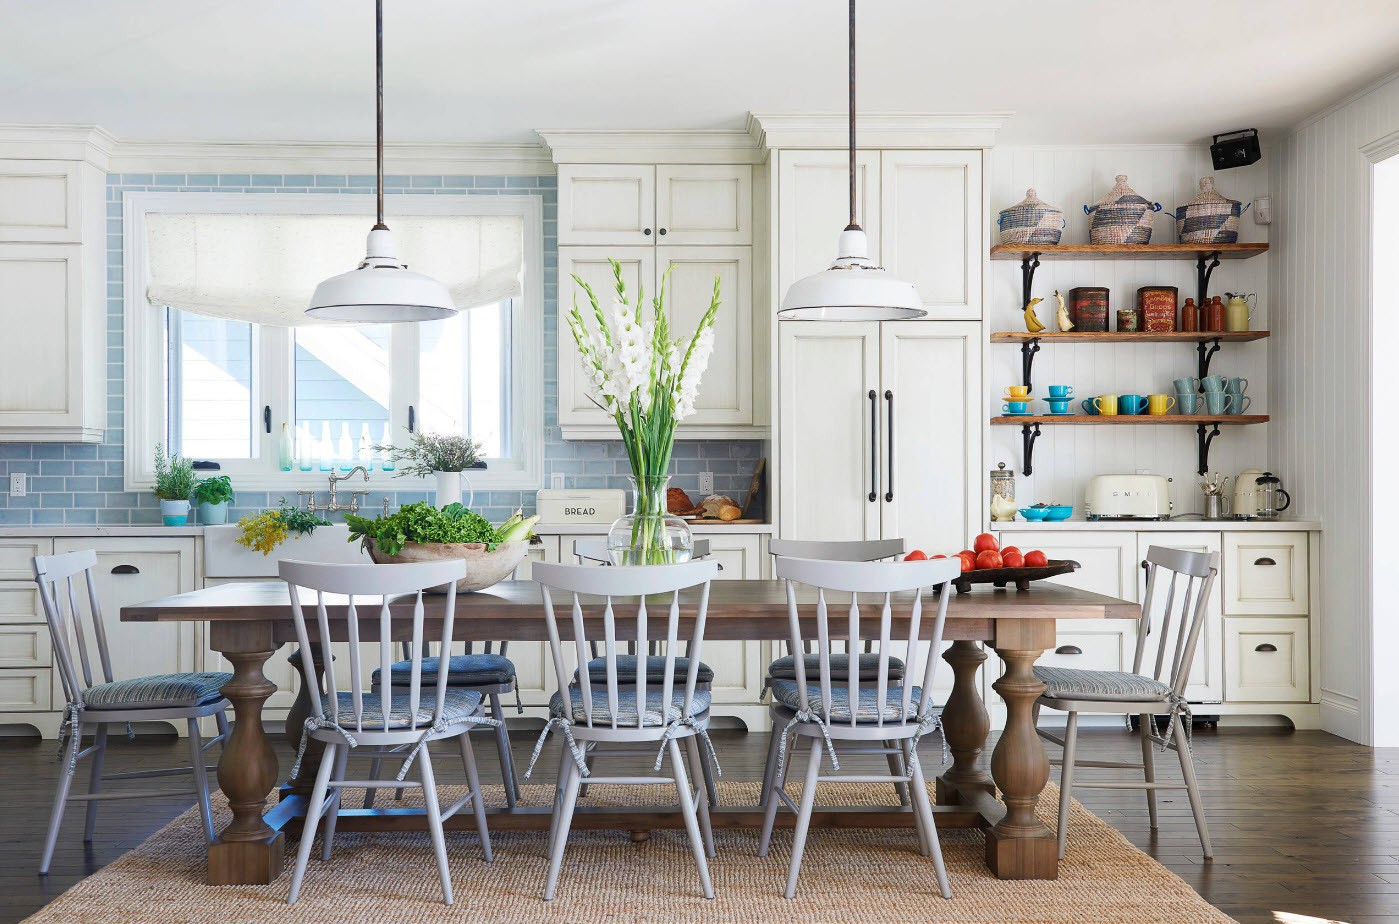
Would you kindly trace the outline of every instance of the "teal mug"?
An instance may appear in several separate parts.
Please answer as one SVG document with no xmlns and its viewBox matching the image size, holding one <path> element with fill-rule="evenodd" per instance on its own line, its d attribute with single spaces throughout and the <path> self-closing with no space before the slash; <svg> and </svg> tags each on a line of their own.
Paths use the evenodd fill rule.
<svg viewBox="0 0 1399 924">
<path fill-rule="evenodd" d="M 1181 415 L 1193 415 L 1197 413 L 1200 396 L 1194 392 L 1177 392 L 1175 396 L 1176 400 L 1176 412 Z"/>
<path fill-rule="evenodd" d="M 1224 392 L 1227 382 L 1226 378 L 1221 375 L 1211 375 L 1200 379 L 1200 385 L 1202 390 L 1207 393 L 1220 393 Z"/>
<path fill-rule="evenodd" d="M 1177 395 L 1198 392 L 1200 389 L 1200 379 L 1192 377 L 1176 378 L 1174 384 Z"/>
<path fill-rule="evenodd" d="M 1143 396 L 1134 394 L 1124 394 L 1118 396 L 1118 405 L 1119 413 L 1126 415 L 1138 415 L 1145 412 L 1147 405 L 1146 399 Z"/>
<path fill-rule="evenodd" d="M 1092 398 L 1088 398 L 1083 400 L 1079 403 L 1086 414 L 1096 416 L 1100 413 Z"/>
</svg>

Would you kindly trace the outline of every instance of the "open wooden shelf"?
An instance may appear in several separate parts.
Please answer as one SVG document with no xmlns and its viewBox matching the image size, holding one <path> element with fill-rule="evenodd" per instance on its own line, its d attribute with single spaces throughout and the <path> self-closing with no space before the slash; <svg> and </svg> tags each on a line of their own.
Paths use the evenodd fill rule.
<svg viewBox="0 0 1399 924">
<path fill-rule="evenodd" d="M 1270 337 L 1270 331 L 1250 331 L 1197 332 L 1176 331 L 1166 332 L 1079 332 L 1075 331 L 1059 332 L 998 331 L 990 334 L 991 343 L 1024 343 L 1034 340 L 1061 343 L 1162 343 L 1168 342 L 1201 343 L 1214 341 L 1225 342 L 1250 342 Z"/>
<path fill-rule="evenodd" d="M 1206 414 L 1184 415 L 1170 414 L 1158 416 L 1148 415 L 1101 415 L 1073 414 L 1069 415 L 1028 415 L 991 417 L 990 423 L 994 425 L 1026 425 L 1033 424 L 1064 425 L 1195 425 L 1206 424 L 1229 425 L 1261 424 L 1269 421 L 1269 415 L 1233 414 Z"/>
<path fill-rule="evenodd" d="M 1106 260 L 1127 259 L 1150 260 L 1174 259 L 1199 261 L 1216 256 L 1221 259 L 1245 259 L 1266 252 L 1270 246 L 1265 242 L 1205 245 L 1197 244 L 1149 244 L 1127 245 L 1075 244 L 1043 245 L 1001 244 L 991 246 L 990 255 L 992 260 L 1026 261 L 1036 256 L 1041 260 Z"/>
</svg>

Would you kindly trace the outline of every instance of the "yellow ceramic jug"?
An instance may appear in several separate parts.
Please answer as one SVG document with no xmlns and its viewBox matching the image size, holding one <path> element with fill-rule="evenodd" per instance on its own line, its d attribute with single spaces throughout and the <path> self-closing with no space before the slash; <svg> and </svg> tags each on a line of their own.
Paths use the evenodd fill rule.
<svg viewBox="0 0 1399 924">
<path fill-rule="evenodd" d="M 1250 331 L 1251 313 L 1251 306 L 1248 299 L 1256 299 L 1256 295 L 1226 293 L 1228 300 L 1226 307 L 1226 319 L 1225 327 L 1227 331 Z"/>
</svg>

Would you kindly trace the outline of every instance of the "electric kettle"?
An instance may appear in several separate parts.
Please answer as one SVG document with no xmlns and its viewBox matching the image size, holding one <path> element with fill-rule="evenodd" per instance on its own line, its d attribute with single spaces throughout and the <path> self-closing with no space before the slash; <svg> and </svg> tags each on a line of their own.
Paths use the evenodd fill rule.
<svg viewBox="0 0 1399 924">
<path fill-rule="evenodd" d="M 1247 519 L 1259 517 L 1260 495 L 1258 480 L 1266 474 L 1261 470 L 1254 468 L 1248 468 L 1238 474 L 1235 480 L 1233 498 L 1230 510 L 1234 517 Z"/>
</svg>

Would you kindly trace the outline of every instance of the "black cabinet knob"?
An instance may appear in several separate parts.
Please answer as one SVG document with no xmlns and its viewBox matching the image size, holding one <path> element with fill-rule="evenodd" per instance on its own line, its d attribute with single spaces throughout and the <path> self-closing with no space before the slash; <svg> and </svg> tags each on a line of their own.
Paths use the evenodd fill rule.
<svg viewBox="0 0 1399 924">
<path fill-rule="evenodd" d="M 643 230 L 643 234 L 647 236 L 649 236 L 652 234 L 652 230 L 649 228 L 647 228 Z"/>
</svg>

